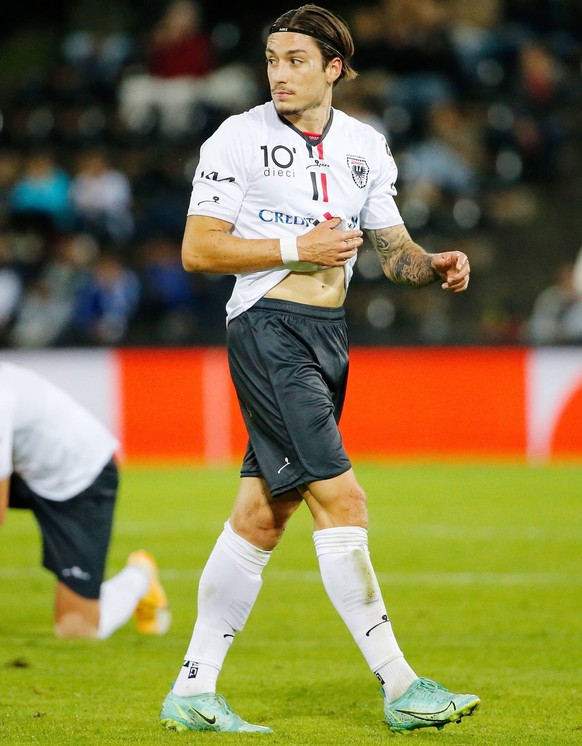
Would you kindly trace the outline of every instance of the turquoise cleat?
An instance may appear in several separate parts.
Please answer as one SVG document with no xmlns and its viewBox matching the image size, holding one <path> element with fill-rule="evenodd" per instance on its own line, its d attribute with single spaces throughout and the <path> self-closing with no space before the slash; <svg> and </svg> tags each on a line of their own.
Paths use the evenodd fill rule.
<svg viewBox="0 0 582 746">
<path fill-rule="evenodd" d="M 391 702 L 385 701 L 384 706 L 385 718 L 391 731 L 402 732 L 433 726 L 440 730 L 447 724 L 453 722 L 460 722 L 462 717 L 471 715 L 480 702 L 478 696 L 467 694 L 456 694 L 449 691 L 430 679 L 424 678 L 419 678 L 409 686 L 405 693 Z"/>
<path fill-rule="evenodd" d="M 223 697 L 214 693 L 206 693 L 188 697 L 180 697 L 171 690 L 165 698 L 160 715 L 161 724 L 167 729 L 177 731 L 251 732 L 272 733 L 271 729 L 267 727 L 248 723 L 235 714 Z"/>
</svg>

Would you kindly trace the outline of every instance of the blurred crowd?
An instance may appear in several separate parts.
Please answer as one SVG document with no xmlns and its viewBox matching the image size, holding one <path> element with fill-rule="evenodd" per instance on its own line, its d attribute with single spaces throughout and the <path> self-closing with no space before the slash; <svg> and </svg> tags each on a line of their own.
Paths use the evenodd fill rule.
<svg viewBox="0 0 582 746">
<path fill-rule="evenodd" d="M 186 274 L 180 265 L 180 244 L 199 145 L 225 117 L 267 100 L 262 41 L 273 12 L 255 10 L 238 19 L 213 18 L 213 8 L 193 0 L 143 3 L 141 15 L 131 3 L 83 0 L 71 4 L 64 26 L 53 35 L 19 31 L 3 42 L 0 56 L 0 154 L 0 347 L 219 344 L 224 334 L 224 306 L 233 283 L 230 277 Z M 582 172 L 582 5 L 574 0 L 382 0 L 372 3 L 330 5 L 350 22 L 356 44 L 357 80 L 337 87 L 334 105 L 364 119 L 386 135 L 399 167 L 399 207 L 413 238 L 429 249 L 461 248 L 472 258 L 472 287 L 466 298 L 451 298 L 434 288 L 414 294 L 385 282 L 377 259 L 368 245 L 362 250 L 347 303 L 354 341 L 373 344 L 516 343 L 582 342 L 582 323 L 571 324 L 572 335 L 544 336 L 534 317 L 552 304 L 537 297 L 569 282 L 568 300 L 582 318 L 582 269 L 573 271 L 580 245 L 578 213 L 566 215 Z M 560 239 L 558 227 L 571 226 Z"/>
</svg>

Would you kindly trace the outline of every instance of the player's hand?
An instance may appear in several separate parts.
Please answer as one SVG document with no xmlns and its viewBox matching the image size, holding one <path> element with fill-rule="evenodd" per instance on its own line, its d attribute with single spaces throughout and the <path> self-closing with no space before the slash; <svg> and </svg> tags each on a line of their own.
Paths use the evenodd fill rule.
<svg viewBox="0 0 582 746">
<path fill-rule="evenodd" d="M 445 290 L 453 292 L 461 292 L 467 289 L 469 283 L 470 271 L 470 266 L 468 257 L 463 253 L 459 251 L 452 251 L 437 254 L 432 257 L 431 264 L 434 270 L 443 280 L 441 287 Z"/>
<path fill-rule="evenodd" d="M 360 229 L 348 230 L 342 230 L 337 227 L 342 221 L 342 217 L 335 217 L 329 220 L 323 221 L 306 233 L 298 237 L 297 244 L 299 255 L 301 260 L 328 267 L 344 266 L 357 252 L 363 241 L 363 233 Z"/>
</svg>

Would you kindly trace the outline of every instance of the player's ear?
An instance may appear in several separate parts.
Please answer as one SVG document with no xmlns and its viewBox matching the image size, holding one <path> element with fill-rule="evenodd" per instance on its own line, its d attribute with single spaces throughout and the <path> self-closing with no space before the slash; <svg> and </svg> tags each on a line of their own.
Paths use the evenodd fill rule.
<svg viewBox="0 0 582 746">
<path fill-rule="evenodd" d="M 338 80 L 341 75 L 343 65 L 342 61 L 340 57 L 335 57 L 327 63 L 326 71 L 329 82 L 333 84 Z"/>
</svg>

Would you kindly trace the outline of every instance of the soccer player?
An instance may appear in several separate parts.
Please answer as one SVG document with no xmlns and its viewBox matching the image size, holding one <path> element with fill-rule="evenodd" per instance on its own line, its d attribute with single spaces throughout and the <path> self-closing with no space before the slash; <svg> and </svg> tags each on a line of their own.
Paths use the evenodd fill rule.
<svg viewBox="0 0 582 746">
<path fill-rule="evenodd" d="M 43 565 L 57 577 L 55 605 L 55 634 L 62 638 L 107 638 L 134 615 L 138 631 L 147 634 L 164 634 L 169 627 L 170 614 L 166 595 L 158 577 L 157 565 L 152 555 L 144 550 L 136 550 L 129 555 L 125 568 L 106 582 L 102 582 L 110 539 L 119 478 L 115 454 L 119 445 L 117 439 L 92 415 L 60 388 L 27 367 L 0 361 L 0 525 L 4 520 L 7 508 L 27 509 L 33 512 L 42 534 Z"/>
<path fill-rule="evenodd" d="M 364 229 L 378 253 L 386 276 L 395 283 L 416 288 L 439 282 L 446 292 L 464 292 L 469 282 L 469 259 L 459 251 L 430 254 L 411 240 L 395 203 L 397 169 L 384 137 L 371 127 L 331 107 L 334 84 L 357 76 L 349 64 L 355 48 L 344 20 L 312 3 L 284 13 L 271 27 L 266 46 L 266 66 L 272 101 L 226 119 L 203 145 L 194 179 L 183 242 L 183 263 L 187 271 L 235 274 L 237 280 L 227 306 L 227 343 L 230 367 L 249 437 L 236 501 L 199 580 L 197 619 L 182 667 L 161 708 L 161 723 L 169 729 L 271 732 L 266 726 L 250 724 L 239 717 L 216 691 L 217 678 L 235 634 L 243 629 L 262 585 L 261 575 L 293 512 L 305 501 L 314 519 L 313 539 L 324 587 L 383 689 L 385 718 L 391 729 L 403 731 L 430 726 L 440 728 L 473 712 L 480 699 L 472 694 L 454 694 L 429 679 L 418 677 L 399 650 L 369 555 L 366 496 L 355 475 L 338 430 L 348 371 L 348 337 L 342 308 Z"/>
</svg>

